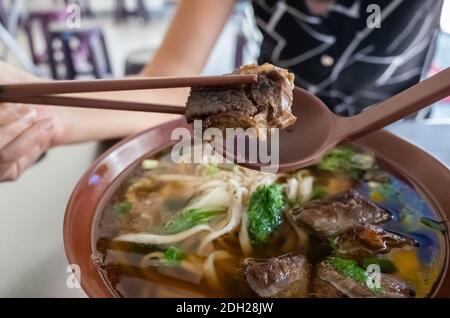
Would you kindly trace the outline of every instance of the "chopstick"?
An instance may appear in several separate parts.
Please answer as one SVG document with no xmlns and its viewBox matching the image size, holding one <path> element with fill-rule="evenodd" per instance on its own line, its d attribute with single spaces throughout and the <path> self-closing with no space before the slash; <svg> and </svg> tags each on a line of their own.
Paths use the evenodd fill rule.
<svg viewBox="0 0 450 318">
<path fill-rule="evenodd" d="M 10 84 L 0 85 L 0 101 L 5 98 L 31 96 L 73 93 L 109 91 L 135 90 L 186 87 L 232 86 L 256 83 L 257 79 L 257 74 L 250 74 L 246 75 L 232 75 L 210 76 L 186 77 L 165 77 L 118 79 L 106 80 L 102 79 L 96 80 L 53 81 L 18 84 Z"/>
<path fill-rule="evenodd" d="M 119 101 L 113 100 L 89 98 L 66 96 L 43 95 L 41 96 L 29 96 L 0 98 L 1 102 L 21 103 L 41 105 L 50 105 L 74 107 L 89 108 L 105 109 L 118 110 L 137 111 L 161 113 L 174 114 L 185 114 L 185 106 L 180 106 L 134 102 Z"/>
</svg>

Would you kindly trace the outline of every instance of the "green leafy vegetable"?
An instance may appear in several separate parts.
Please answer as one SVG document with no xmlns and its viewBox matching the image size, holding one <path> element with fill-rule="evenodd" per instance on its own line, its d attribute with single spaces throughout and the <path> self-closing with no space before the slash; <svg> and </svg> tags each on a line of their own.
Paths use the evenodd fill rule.
<svg viewBox="0 0 450 318">
<path fill-rule="evenodd" d="M 132 207 L 132 203 L 129 202 L 125 200 L 120 202 L 119 202 L 114 205 L 113 208 L 114 213 L 118 216 L 122 217 L 126 215 L 131 211 Z"/>
<path fill-rule="evenodd" d="M 392 273 L 396 271 L 396 267 L 394 263 L 391 260 L 387 259 L 382 259 L 374 257 L 370 257 L 372 258 L 367 258 L 363 260 L 363 267 L 366 268 L 371 264 L 375 264 L 379 266 L 382 273 Z"/>
<path fill-rule="evenodd" d="M 348 259 L 345 259 L 335 256 L 328 258 L 328 262 L 338 271 L 358 282 L 367 286 L 367 281 L 368 275 L 364 269 L 358 265 L 356 261 Z M 374 294 L 378 294 L 382 290 L 375 288 L 369 288 Z"/>
<path fill-rule="evenodd" d="M 444 232 L 446 229 L 445 225 L 441 222 L 425 217 L 421 217 L 421 223 L 425 225 L 426 226 L 439 231 Z"/>
<path fill-rule="evenodd" d="M 281 223 L 281 213 L 285 203 L 285 198 L 283 188 L 280 184 L 273 184 L 271 185 L 262 185 L 258 187 L 256 191 L 252 194 L 247 212 L 248 216 L 248 230 L 252 245 L 258 246 L 265 242 L 269 236 Z"/>
<path fill-rule="evenodd" d="M 327 188 L 325 186 L 319 185 L 315 185 L 317 186 L 314 186 L 311 198 L 313 200 L 321 199 L 327 196 L 328 194 Z"/>
<path fill-rule="evenodd" d="M 356 152 L 355 150 L 349 147 L 339 147 L 334 149 L 324 156 L 321 161 L 316 165 L 319 170 L 327 171 L 335 173 L 347 174 L 355 178 L 359 178 L 363 172 L 370 169 L 374 166 L 375 162 L 373 156 Z"/>
<path fill-rule="evenodd" d="M 170 246 L 164 253 L 164 257 L 163 261 L 165 265 L 172 266 L 178 266 L 181 260 L 185 258 L 186 255 L 181 250 L 174 246 Z"/>
<path fill-rule="evenodd" d="M 329 258 L 329 263 L 338 271 L 360 283 L 366 284 L 367 275 L 364 269 L 358 265 L 356 261 L 348 259 L 344 259 L 339 257 L 334 256 Z"/>
<path fill-rule="evenodd" d="M 173 234 L 181 232 L 187 230 L 192 227 L 201 224 L 207 223 L 212 219 L 222 214 L 226 210 L 222 208 L 212 209 L 207 209 L 193 208 L 185 211 L 175 216 L 172 220 L 165 224 L 164 228 L 167 234 Z"/>
<path fill-rule="evenodd" d="M 209 164 L 205 165 L 206 172 L 208 176 L 214 176 L 219 170 L 218 166 L 214 164 Z"/>
</svg>

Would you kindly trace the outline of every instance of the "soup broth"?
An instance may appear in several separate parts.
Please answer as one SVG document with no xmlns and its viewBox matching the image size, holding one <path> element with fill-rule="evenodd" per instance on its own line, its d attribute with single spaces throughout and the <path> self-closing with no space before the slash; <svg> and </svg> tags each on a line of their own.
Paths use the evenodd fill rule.
<svg viewBox="0 0 450 318">
<path fill-rule="evenodd" d="M 430 294 L 439 276 L 445 259 L 443 227 L 438 218 L 413 187 L 378 166 L 372 154 L 350 147 L 341 147 L 335 149 L 316 165 L 292 173 L 264 174 L 228 163 L 214 163 L 214 158 L 206 158 L 203 164 L 173 163 L 167 151 L 142 162 L 129 173 L 102 207 L 93 230 L 93 262 L 116 295 L 120 297 L 336 297 L 369 295 L 373 297 L 425 297 Z M 390 216 L 381 222 L 366 222 L 359 219 L 343 230 L 319 228 L 331 218 L 321 220 L 319 215 L 309 223 L 305 216 L 310 211 L 347 214 L 346 208 L 352 211 L 371 210 Z M 366 279 L 371 275 L 367 270 L 370 264 L 377 265 L 383 278 L 379 287 L 373 288 L 346 269 L 352 266 Z M 371 233 L 383 233 L 388 239 L 375 238 L 382 244 L 382 249 L 375 249 L 373 243 L 364 236 L 367 231 Z M 349 279 L 360 285 L 362 294 L 353 295 L 346 292 L 345 285 Z M 342 283 L 333 281 L 319 269 L 329 266 Z M 390 293 L 390 284 L 407 287 L 404 295 Z M 330 295 L 325 286 L 338 286 Z M 351 193 L 339 199 L 341 193 Z"/>
</svg>

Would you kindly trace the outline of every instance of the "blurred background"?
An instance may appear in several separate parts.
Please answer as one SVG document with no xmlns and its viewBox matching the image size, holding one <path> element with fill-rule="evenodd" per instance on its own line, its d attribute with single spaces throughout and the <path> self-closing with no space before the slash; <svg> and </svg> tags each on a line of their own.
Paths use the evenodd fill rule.
<svg viewBox="0 0 450 318">
<path fill-rule="evenodd" d="M 20 0 L 0 0 L 0 59 L 43 77 L 56 79 L 115 78 L 137 73 L 143 65 L 149 61 L 161 42 L 177 4 L 177 0 L 81 0 L 77 1 L 51 0 L 32 1 Z M 0 297 L 84 297 L 83 290 L 67 288 L 66 281 L 68 277 L 67 264 L 62 241 L 62 228 L 65 206 L 72 190 L 79 178 L 96 156 L 96 144 L 89 144 L 61 147 L 49 152 L 45 158 L 29 171 L 17 182 L 0 185 L 0 212 L 3 218 L 0 224 L 0 252 L 9 261 L 0 263 L 0 273 L 8 273 L 0 278 Z M 253 15 L 248 1 L 237 1 L 234 12 L 214 50 L 204 71 L 205 75 L 226 73 L 243 64 L 256 61 L 261 37 L 255 27 Z M 441 18 L 441 28 L 433 61 L 429 73 L 434 73 L 450 65 L 450 0 L 445 0 Z M 432 106 L 431 111 L 421 113 L 413 120 L 450 125 L 450 98 Z"/>
<path fill-rule="evenodd" d="M 117 77 L 138 72 L 141 65 L 149 61 L 162 40 L 178 1 L 174 0 L 106 0 L 98 1 L 82 0 L 78 1 L 48 0 L 40 1 L 0 0 L 0 20 L 2 24 L 1 39 L 6 48 L 2 48 L 0 58 L 9 62 L 21 65 L 32 72 L 56 79 L 65 79 L 95 77 Z M 259 34 L 253 26 L 252 13 L 247 1 L 237 1 L 236 9 L 213 53 L 204 73 L 222 73 L 234 69 L 235 65 L 253 61 L 257 58 Z M 81 15 L 81 19 L 76 20 L 77 9 Z"/>
</svg>

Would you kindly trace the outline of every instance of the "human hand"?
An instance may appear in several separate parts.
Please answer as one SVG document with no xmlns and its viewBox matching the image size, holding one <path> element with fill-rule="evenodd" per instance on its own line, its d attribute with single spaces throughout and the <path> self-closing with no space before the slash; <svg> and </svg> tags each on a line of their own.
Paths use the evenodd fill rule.
<svg viewBox="0 0 450 318">
<path fill-rule="evenodd" d="M 58 136 L 57 121 L 54 116 L 38 110 L 38 108 L 26 105 L 5 103 L 0 103 L 0 182 L 7 181 L 14 181 L 42 155 L 46 150 L 57 142 Z"/>
</svg>

